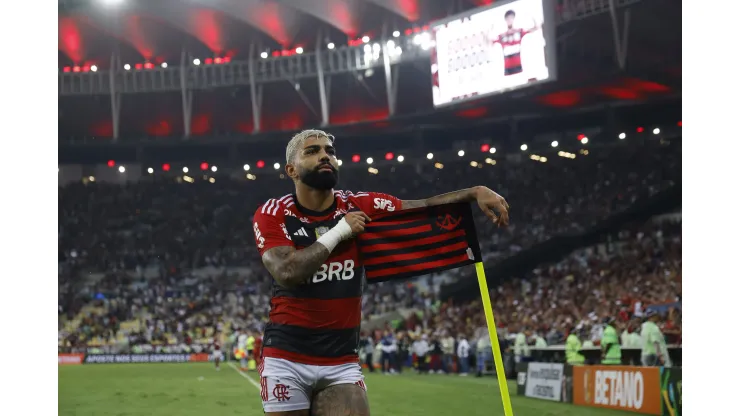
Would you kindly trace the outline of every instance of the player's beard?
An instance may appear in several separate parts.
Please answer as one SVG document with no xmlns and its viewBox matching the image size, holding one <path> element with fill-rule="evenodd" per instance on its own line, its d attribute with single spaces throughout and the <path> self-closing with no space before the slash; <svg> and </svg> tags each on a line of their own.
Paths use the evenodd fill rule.
<svg viewBox="0 0 740 416">
<path fill-rule="evenodd" d="M 318 166 L 317 168 L 309 170 L 302 170 L 300 173 L 300 180 L 305 184 L 312 188 L 319 190 L 330 190 L 334 188 L 338 181 L 338 172 L 335 168 L 331 171 L 320 171 Z"/>
</svg>

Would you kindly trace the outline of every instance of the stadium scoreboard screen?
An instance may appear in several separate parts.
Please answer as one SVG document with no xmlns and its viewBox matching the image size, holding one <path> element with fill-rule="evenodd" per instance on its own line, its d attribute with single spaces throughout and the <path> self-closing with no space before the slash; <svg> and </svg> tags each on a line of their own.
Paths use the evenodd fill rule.
<svg viewBox="0 0 740 416">
<path fill-rule="evenodd" d="M 435 108 L 521 88 L 556 79 L 555 18 L 553 0 L 515 0 L 504 3 L 499 2 L 433 23 L 431 33 L 434 41 L 431 53 L 433 100 Z"/>
</svg>

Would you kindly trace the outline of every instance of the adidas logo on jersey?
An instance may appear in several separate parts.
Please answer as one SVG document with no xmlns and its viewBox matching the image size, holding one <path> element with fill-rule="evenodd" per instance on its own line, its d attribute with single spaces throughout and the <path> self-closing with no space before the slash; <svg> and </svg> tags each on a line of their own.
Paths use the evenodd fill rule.
<svg viewBox="0 0 740 416">
<path fill-rule="evenodd" d="M 308 234 L 305 228 L 301 228 L 292 235 L 297 236 L 308 237 Z"/>
</svg>

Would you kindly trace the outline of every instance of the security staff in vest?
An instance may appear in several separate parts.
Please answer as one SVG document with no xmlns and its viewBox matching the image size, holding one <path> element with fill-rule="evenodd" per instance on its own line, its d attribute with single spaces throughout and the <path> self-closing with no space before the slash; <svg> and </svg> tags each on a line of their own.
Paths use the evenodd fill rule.
<svg viewBox="0 0 740 416">
<path fill-rule="evenodd" d="M 660 319 L 660 315 L 655 310 L 648 310 L 645 314 L 645 321 L 642 325 L 641 331 L 642 345 L 642 366 L 661 366 L 672 367 L 671 362 L 669 357 L 666 343 L 663 335 L 657 324 Z"/>
<path fill-rule="evenodd" d="M 569 334 L 566 340 L 565 352 L 567 364 L 572 365 L 583 365 L 585 362 L 585 357 L 579 352 L 582 346 L 581 341 L 578 336 L 578 329 L 574 327 L 570 327 Z"/>
<path fill-rule="evenodd" d="M 602 352 L 601 359 L 601 364 L 606 365 L 621 365 L 621 348 L 617 331 L 614 326 L 615 325 L 613 317 L 608 317 L 603 319 L 605 327 L 602 334 L 601 343 Z"/>
</svg>

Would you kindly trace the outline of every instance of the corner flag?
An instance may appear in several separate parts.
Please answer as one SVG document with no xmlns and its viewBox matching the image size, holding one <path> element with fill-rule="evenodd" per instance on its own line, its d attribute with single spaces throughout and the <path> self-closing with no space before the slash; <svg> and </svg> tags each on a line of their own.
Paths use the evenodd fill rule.
<svg viewBox="0 0 740 416">
<path fill-rule="evenodd" d="M 503 403 L 505 416 L 513 415 L 499 343 L 479 245 L 470 205 L 466 203 L 456 203 L 381 214 L 373 217 L 371 222 L 365 225 L 365 232 L 358 237 L 358 241 L 368 284 L 395 279 L 403 279 L 475 264 L 477 276 L 493 353 L 495 366 Z"/>
</svg>

